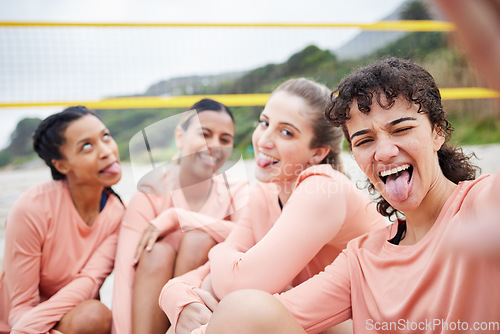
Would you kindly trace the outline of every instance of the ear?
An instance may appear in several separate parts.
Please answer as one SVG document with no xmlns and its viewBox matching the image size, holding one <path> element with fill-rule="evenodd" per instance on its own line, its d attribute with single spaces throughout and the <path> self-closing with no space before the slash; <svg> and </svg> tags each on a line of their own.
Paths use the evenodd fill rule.
<svg viewBox="0 0 500 334">
<path fill-rule="evenodd" d="M 320 147 L 313 149 L 313 154 L 309 161 L 309 164 L 312 165 L 316 165 L 320 163 L 328 154 L 330 152 L 330 148 L 328 147 Z"/>
<path fill-rule="evenodd" d="M 52 165 L 56 168 L 57 171 L 66 176 L 69 171 L 69 167 L 66 161 L 64 160 L 58 160 L 54 159 L 52 160 L 51 161 Z"/>
<path fill-rule="evenodd" d="M 433 141 L 433 148 L 434 152 L 436 152 L 440 150 L 445 141 L 445 135 L 442 129 L 435 125 L 432 133 Z"/>
<path fill-rule="evenodd" d="M 180 125 L 178 125 L 175 130 L 175 143 L 178 149 L 181 150 L 183 147 L 183 141 L 184 131 Z"/>
</svg>

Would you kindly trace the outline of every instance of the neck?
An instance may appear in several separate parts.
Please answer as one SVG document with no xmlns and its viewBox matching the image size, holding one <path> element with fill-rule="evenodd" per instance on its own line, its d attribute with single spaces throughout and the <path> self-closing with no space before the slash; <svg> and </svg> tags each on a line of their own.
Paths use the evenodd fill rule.
<svg viewBox="0 0 500 334">
<path fill-rule="evenodd" d="M 184 196 L 190 207 L 194 211 L 198 211 L 202 207 L 209 195 L 211 190 L 212 182 L 212 178 L 204 180 L 195 180 L 191 177 L 187 176 L 183 172 L 182 174 L 182 168 L 179 176 L 179 180 L 181 188 L 184 194 Z"/>
<path fill-rule="evenodd" d="M 439 178 L 434 183 L 424 199 L 421 203 L 418 208 L 410 212 L 405 212 L 407 227 L 406 235 L 400 244 L 409 245 L 414 244 L 421 240 L 432 227 L 439 216 L 444 205 L 456 187 L 456 185 L 441 174 Z"/>
<path fill-rule="evenodd" d="M 104 186 L 95 186 L 83 185 L 72 182 L 70 180 L 66 180 L 71 197 L 76 209 L 81 217 L 87 225 L 92 226 L 96 218 L 99 213 L 101 197 Z"/>
<path fill-rule="evenodd" d="M 287 181 L 279 183 L 275 183 L 278 189 L 278 195 L 281 202 L 283 206 L 286 204 L 290 197 L 293 192 L 293 188 L 294 188 L 296 182 L 296 178 L 292 181 Z"/>
</svg>

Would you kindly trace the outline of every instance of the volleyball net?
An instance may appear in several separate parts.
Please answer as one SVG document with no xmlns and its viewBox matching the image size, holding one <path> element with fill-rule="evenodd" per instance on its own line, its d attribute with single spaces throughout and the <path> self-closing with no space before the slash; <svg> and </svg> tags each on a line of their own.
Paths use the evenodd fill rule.
<svg viewBox="0 0 500 334">
<path fill-rule="evenodd" d="M 93 109 L 123 109 L 189 107 L 203 96 L 212 97 L 230 106 L 264 106 L 272 87 L 259 94 L 223 94 L 210 90 L 213 85 L 231 81 L 257 68 L 272 64 L 284 63 L 293 55 L 309 45 L 316 45 L 319 49 L 329 50 L 339 58 L 348 60 L 366 52 L 376 50 L 408 33 L 415 32 L 450 32 L 455 28 L 450 23 L 439 21 L 383 21 L 370 24 L 343 23 L 319 24 L 229 23 L 219 24 L 189 23 L 185 24 L 125 23 L 59 23 L 37 22 L 0 22 L 0 108 L 85 105 Z M 469 82 L 464 82 L 463 86 L 443 87 L 441 91 L 444 99 L 482 99 L 499 97 L 498 93 L 481 87 L 468 86 Z"/>
</svg>

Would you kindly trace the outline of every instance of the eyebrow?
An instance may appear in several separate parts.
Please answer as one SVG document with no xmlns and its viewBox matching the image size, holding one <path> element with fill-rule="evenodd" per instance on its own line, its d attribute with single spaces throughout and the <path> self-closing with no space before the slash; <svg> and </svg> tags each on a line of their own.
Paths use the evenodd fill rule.
<svg viewBox="0 0 500 334">
<path fill-rule="evenodd" d="M 90 137 L 86 137 L 76 142 L 76 146 L 78 146 L 82 143 L 89 141 L 92 138 Z M 101 133 L 101 134 L 109 131 L 106 127 L 102 129 L 100 133 Z"/>
<path fill-rule="evenodd" d="M 299 133 L 301 133 L 301 131 L 294 125 L 290 123 L 286 122 L 280 122 L 279 124 L 288 126 L 292 127 Z M 260 116 L 264 117 L 269 120 L 269 117 L 263 113 L 262 112 Z"/>
<path fill-rule="evenodd" d="M 414 121 L 417 119 L 413 117 L 403 117 L 398 119 L 397 119 L 387 123 L 385 127 L 388 128 L 392 127 L 400 123 L 407 121 Z M 363 135 L 369 132 L 369 130 L 368 129 L 364 129 L 356 132 L 350 137 L 351 142 L 353 138 L 357 136 Z"/>
<path fill-rule="evenodd" d="M 385 126 L 387 127 L 391 127 L 403 122 L 408 121 L 414 121 L 417 119 L 413 117 L 403 117 L 390 122 Z"/>
</svg>

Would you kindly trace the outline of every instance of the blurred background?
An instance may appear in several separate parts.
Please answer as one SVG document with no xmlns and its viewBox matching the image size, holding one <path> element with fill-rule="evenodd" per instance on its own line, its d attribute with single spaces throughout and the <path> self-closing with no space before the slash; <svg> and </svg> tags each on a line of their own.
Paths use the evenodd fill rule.
<svg viewBox="0 0 500 334">
<path fill-rule="evenodd" d="M 476 161 L 485 173 L 497 171 L 500 166 L 500 117 L 498 111 L 498 93 L 487 89 L 453 39 L 453 28 L 429 0 L 286 0 L 241 2 L 225 0 L 43 0 L 0 0 L 0 141 L 0 264 L 3 252 L 3 223 L 13 201 L 30 186 L 50 179 L 50 172 L 32 151 L 31 134 L 42 119 L 69 106 L 81 104 L 96 110 L 118 143 L 123 164 L 123 177 L 116 189 L 127 201 L 135 189 L 130 166 L 129 141 L 141 130 L 168 117 L 178 114 L 203 97 L 211 97 L 230 106 L 236 119 L 236 149 L 245 159 L 247 177 L 253 182 L 251 134 L 270 92 L 287 78 L 303 76 L 323 83 L 333 89 L 341 78 L 356 68 L 385 57 L 394 56 L 412 59 L 427 68 L 436 80 L 455 131 L 451 140 L 477 156 Z M 364 178 L 347 151 L 343 156 L 347 171 L 355 183 Z M 110 283 L 106 283 L 102 293 L 104 302 L 110 302 Z"/>
</svg>

